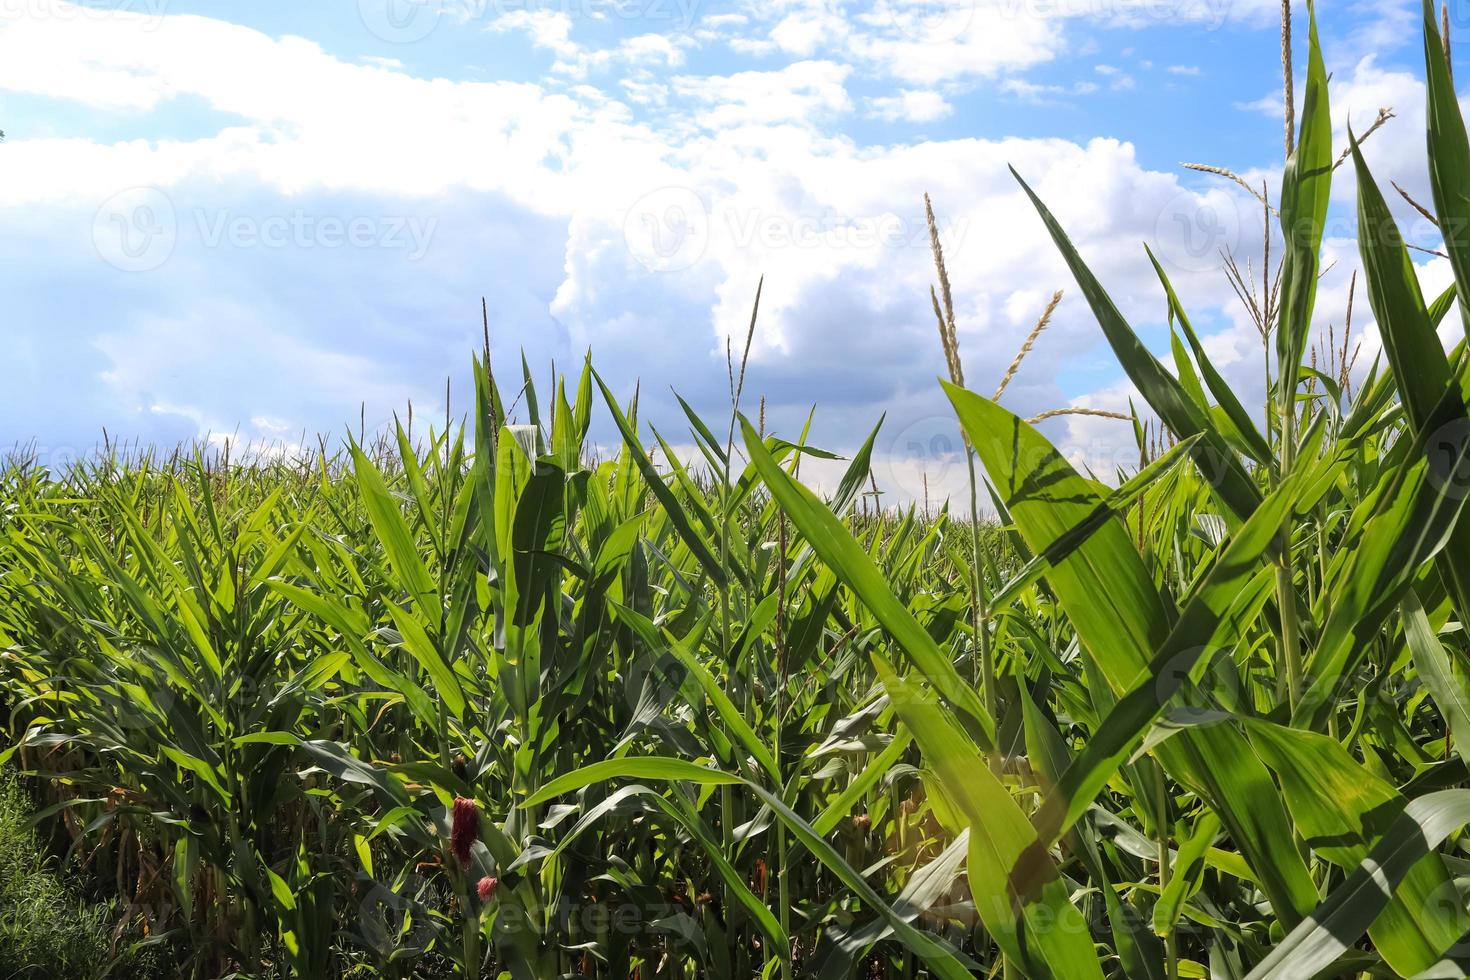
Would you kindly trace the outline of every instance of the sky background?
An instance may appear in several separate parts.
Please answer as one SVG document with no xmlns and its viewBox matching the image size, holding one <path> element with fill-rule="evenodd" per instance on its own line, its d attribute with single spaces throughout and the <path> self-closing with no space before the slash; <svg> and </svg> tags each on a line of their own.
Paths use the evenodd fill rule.
<svg viewBox="0 0 1470 980">
<path fill-rule="evenodd" d="M 7 367 L 0 389 L 0 446 L 34 445 L 44 461 L 61 464 L 109 436 L 164 445 L 200 438 L 285 447 L 388 422 L 411 401 L 418 417 L 436 417 L 468 407 L 468 355 L 480 345 L 482 296 L 501 379 L 518 374 L 520 350 L 543 385 L 553 367 L 577 369 L 586 350 L 620 396 L 641 382 L 642 414 L 675 443 L 689 442 L 673 390 L 710 415 L 728 411 L 725 344 L 742 345 L 758 280 L 766 278 L 746 387 L 748 408 L 765 395 L 767 427 L 792 437 L 815 405 L 814 442 L 850 452 L 886 412 L 874 467 L 889 502 L 943 494 L 963 481 L 953 421 L 934 378 L 945 369 L 927 293 L 933 274 L 922 196 L 933 195 L 955 293 L 961 352 L 970 386 L 988 395 L 1056 288 L 1065 298 L 1002 401 L 1023 416 L 1072 405 L 1126 410 L 1131 389 L 1007 165 L 1041 194 L 1141 335 L 1161 354 L 1169 347 L 1162 293 L 1142 247 L 1154 245 L 1215 361 L 1249 405 L 1262 402 L 1262 343 L 1220 270 L 1222 248 L 1260 267 L 1261 207 L 1226 180 L 1181 169 L 1183 160 L 1228 167 L 1277 196 L 1283 152 L 1277 0 L 766 0 L 254 0 L 0 1 L 0 311 Z M 1371 168 L 1428 202 L 1418 2 L 1322 0 L 1319 11 L 1338 146 L 1388 106 L 1398 115 L 1366 144 Z M 1355 254 L 1352 167 L 1337 171 L 1317 320 L 1340 331 Z M 1048 437 L 1102 476 L 1137 457 L 1127 423 L 1074 416 L 1043 423 Z M 1352 327 L 1364 370 L 1379 347 L 1362 292 Z M 1390 194 L 1411 240 L 1433 246 L 1433 228 Z M 1426 291 L 1450 281 L 1443 260 L 1418 254 Z M 1470 0 L 1450 4 L 1451 31 L 1470 38 Z M 1305 75 L 1305 8 L 1299 9 L 1297 78 Z M 594 437 L 617 439 L 603 411 Z"/>
</svg>

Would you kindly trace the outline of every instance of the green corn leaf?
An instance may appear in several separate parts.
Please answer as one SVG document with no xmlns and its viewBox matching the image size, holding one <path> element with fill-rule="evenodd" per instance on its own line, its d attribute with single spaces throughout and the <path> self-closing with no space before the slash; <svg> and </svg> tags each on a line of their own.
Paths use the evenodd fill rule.
<svg viewBox="0 0 1470 980">
<path fill-rule="evenodd" d="M 355 663 L 371 680 L 385 688 L 396 692 L 404 698 L 416 716 L 431 723 L 436 717 L 431 699 L 414 681 L 390 669 L 369 651 L 363 641 L 365 626 L 340 600 L 323 596 L 293 584 L 273 579 L 268 584 L 270 588 L 337 631 L 352 653 Z"/>
<path fill-rule="evenodd" d="M 1297 381 L 1311 325 L 1320 267 L 1320 246 L 1330 194 L 1333 161 L 1326 72 L 1318 38 L 1314 5 L 1309 1 L 1309 49 L 1307 78 L 1300 113 L 1300 134 L 1283 176 L 1280 207 L 1280 219 L 1286 250 L 1281 273 L 1280 300 L 1277 331 L 1278 381 L 1283 399 L 1295 397 Z"/>
<path fill-rule="evenodd" d="M 1464 327 L 1470 337 L 1470 146 L 1452 78 L 1432 0 L 1423 0 L 1423 35 L 1425 60 L 1427 136 L 1430 184 L 1445 251 L 1454 273 Z"/>
<path fill-rule="evenodd" d="M 1286 728 L 1259 721 L 1247 726 L 1252 745 L 1281 781 L 1297 829 L 1308 846 L 1332 863 L 1349 870 L 1356 868 L 1408 802 L 1397 791 L 1354 761 L 1337 741 L 1325 735 Z M 1408 976 L 1427 968 L 1470 927 L 1470 915 L 1435 898 L 1454 888 L 1440 856 L 1432 854 L 1422 857 L 1398 884 L 1393 897 L 1367 930 L 1378 952 L 1398 974 Z"/>
<path fill-rule="evenodd" d="M 1203 412 L 1208 413 L 1210 406 L 1197 372 L 1177 332 L 1171 329 L 1170 336 L 1170 347 L 1175 366 L 1175 372 L 1182 388 L 1191 401 Z"/>
<path fill-rule="evenodd" d="M 1233 648 L 1270 597 L 1275 572 L 1262 562 L 1299 498 L 1305 479 L 1298 473 L 1265 502 L 1234 537 L 1189 600 L 1169 634 L 1153 656 L 1137 684 L 1120 699 L 1037 813 L 1037 824 L 1051 841 L 1082 815 L 1156 717 L 1173 698 L 1187 690 L 1199 671 L 1209 667 L 1211 658 Z"/>
<path fill-rule="evenodd" d="M 971 975 L 948 950 L 925 933 L 916 929 L 895 912 L 860 874 L 850 866 L 827 841 L 770 791 L 746 780 L 680 760 L 659 758 L 626 758 L 592 765 L 557 779 L 529 798 L 522 806 L 534 806 L 567 792 L 615 778 L 626 778 L 692 782 L 704 785 L 742 785 L 774 813 L 802 844 L 864 902 L 880 914 L 904 943 L 917 954 L 936 975 L 944 980 L 972 980 Z"/>
<path fill-rule="evenodd" d="M 1170 880 L 1161 893 L 1153 912 L 1153 928 L 1156 934 L 1163 936 L 1173 931 L 1180 917 L 1185 901 L 1198 889 L 1202 875 L 1207 865 L 1206 856 L 1220 825 L 1218 817 L 1208 812 L 1200 817 L 1187 837 L 1182 843 L 1172 868 Z"/>
<path fill-rule="evenodd" d="M 552 780 L 528 797 L 521 805 L 525 807 L 539 806 L 558 796 L 595 784 L 617 778 L 648 779 L 664 781 L 686 781 L 704 785 L 736 785 L 741 783 L 740 777 L 677 759 L 657 757 L 631 757 L 604 761 L 587 766 Z"/>
<path fill-rule="evenodd" d="M 875 564 L 849 532 L 814 494 L 783 471 L 748 420 L 741 418 L 745 445 L 753 466 L 797 529 L 827 566 L 851 589 L 906 652 L 916 666 L 948 701 L 974 721 L 987 744 L 982 747 L 988 750 L 994 745 L 995 726 L 973 686 L 963 680 L 935 641 L 896 597 Z"/>
<path fill-rule="evenodd" d="M 399 451 L 399 459 L 414 502 L 416 506 L 420 525 L 428 535 L 436 552 L 442 556 L 442 547 L 436 535 L 436 511 L 419 460 L 419 455 L 412 445 L 409 435 L 395 415 L 395 435 Z"/>
<path fill-rule="evenodd" d="M 679 661 L 695 680 L 723 723 L 772 780 L 778 783 L 783 779 L 775 758 L 751 728 L 719 683 L 702 663 L 681 643 L 666 631 L 660 632 L 649 620 L 632 609 L 613 603 L 616 617 L 634 630 L 650 648 L 656 651 L 666 650 Z M 703 704 L 694 707 L 702 709 Z"/>
<path fill-rule="evenodd" d="M 883 778 L 902 757 L 912 741 L 912 734 L 906 729 L 901 729 L 882 752 L 878 753 L 834 800 L 826 806 L 812 823 L 813 830 L 819 835 L 825 837 L 843 820 L 850 817 L 855 806 L 879 780 Z"/>
<path fill-rule="evenodd" d="M 1089 827 L 1079 824 L 1066 838 L 1069 849 L 1076 853 L 1101 892 L 1118 955 L 1128 977 L 1140 980 L 1165 980 L 1165 953 L 1163 944 L 1130 908 L 1124 907 L 1105 867 L 1094 835 Z M 1045 716 L 1024 684 L 1019 688 L 1027 751 L 1044 785 L 1055 784 L 1059 776 L 1071 763 L 1072 753 L 1049 718 Z"/>
<path fill-rule="evenodd" d="M 1324 622 L 1305 675 L 1312 680 L 1293 713 L 1293 726 L 1313 729 L 1331 708 L 1330 697 L 1340 688 L 1402 596 L 1420 567 L 1442 549 L 1462 512 L 1465 496 L 1459 484 L 1470 470 L 1470 430 L 1458 390 L 1447 392 L 1413 441 L 1406 440 L 1402 463 L 1391 468 L 1375 491 L 1354 510 L 1342 562 L 1334 566 L 1323 591 Z"/>
<path fill-rule="evenodd" d="M 970 828 L 970 845 L 967 869 L 971 890 L 980 919 L 1002 949 L 1030 975 L 1074 978 L 1103 977 L 1086 925 L 1030 821 L 973 746 L 930 695 L 898 677 L 889 664 L 875 654 L 873 662 L 895 708 L 923 752 L 926 764 L 935 772 L 948 797 Z"/>
<path fill-rule="evenodd" d="M 1344 881 L 1331 890 L 1325 901 L 1287 935 L 1248 975 L 1246 980 L 1311 980 L 1329 967 L 1364 935 L 1388 904 L 1397 887 L 1446 839 L 1470 821 L 1470 789 L 1433 792 L 1408 803 L 1383 833 L 1380 839 Z M 1458 893 L 1448 893 L 1439 899 L 1440 904 L 1459 904 Z"/>
<path fill-rule="evenodd" d="M 375 532 L 384 549 L 399 586 L 416 604 L 424 603 L 437 593 L 437 587 L 426 567 L 413 536 L 404 520 L 397 501 L 391 493 L 377 468 L 355 444 L 351 449 L 355 472 L 362 499 Z"/>
<path fill-rule="evenodd" d="M 455 718 L 463 719 L 466 703 L 466 698 L 457 676 L 423 625 L 413 613 L 391 602 L 386 602 L 386 606 L 403 640 L 403 646 L 425 671 L 433 683 L 433 691 L 443 702 L 445 706 Z"/>
<path fill-rule="evenodd" d="M 1150 248 L 1145 246 L 1146 252 L 1165 291 L 1171 315 L 1179 325 L 1198 365 L 1206 385 L 1225 416 L 1220 432 L 1234 445 L 1258 463 L 1269 464 L 1274 458 L 1271 448 L 1256 426 L 1250 415 L 1239 401 L 1231 384 L 1225 380 L 1211 362 L 1164 269 Z"/>
<path fill-rule="evenodd" d="M 1409 589 L 1401 605 L 1404 635 L 1419 674 L 1444 719 L 1453 744 L 1460 756 L 1470 767 L 1470 693 L 1463 679 L 1456 675 L 1451 659 L 1435 634 L 1417 596 Z"/>
<path fill-rule="evenodd" d="M 682 396 L 675 393 L 676 399 L 680 405 L 686 417 L 691 423 L 692 430 L 705 449 L 719 461 L 722 465 L 726 463 L 727 458 L 724 447 L 705 422 L 685 400 Z"/>
<path fill-rule="evenodd" d="M 1022 590 L 1040 578 L 1049 566 L 1064 560 L 1097 530 L 1107 526 L 1120 517 L 1157 481 L 1171 472 L 1188 455 L 1200 436 L 1193 436 L 1178 443 L 1104 498 L 1101 505 L 1086 518 L 1052 541 L 1045 552 L 1032 558 L 991 597 L 992 607 L 998 609 L 1010 605 Z"/>
<path fill-rule="evenodd" d="M 968 849 L 969 831 L 961 832 L 939 855 L 915 871 L 893 903 L 893 912 L 910 922 L 948 898 L 955 880 L 961 873 Z M 832 955 L 811 964 L 813 980 L 846 980 L 859 972 L 858 962 L 874 944 L 891 935 L 894 931 L 881 917 L 836 939 Z M 978 972 L 984 968 L 979 964 L 965 962 L 966 967 Z"/>
<path fill-rule="evenodd" d="M 599 375 L 594 371 L 593 375 L 627 447 L 629 455 L 635 462 L 649 488 L 660 502 L 669 521 L 711 580 L 722 588 L 727 584 L 726 570 L 714 554 L 710 546 L 695 529 L 677 498 L 653 466 L 641 443 L 633 424 L 623 412 Z"/>
<path fill-rule="evenodd" d="M 1215 428 L 1211 416 L 1191 399 L 1181 384 L 1160 363 L 1137 336 L 1100 283 L 1077 252 L 1064 230 L 1029 186 L 1012 167 L 1012 173 L 1030 199 L 1090 305 L 1097 320 L 1126 373 L 1166 425 L 1180 439 L 1203 433 L 1195 451 L 1200 468 L 1211 478 L 1211 488 L 1239 519 L 1247 518 L 1260 502 L 1260 493 Z"/>
<path fill-rule="evenodd" d="M 1128 694 L 1139 680 L 1151 677 L 1150 661 L 1170 637 L 1172 615 L 1122 523 L 1112 519 L 1045 574 L 1046 580 L 1067 614 L 1089 656 L 1116 695 Z M 1290 844 L 1291 830 L 1267 772 L 1246 748 L 1243 735 L 1227 726 L 1188 732 L 1160 749 L 1165 767 L 1179 779 L 1197 788 L 1210 802 L 1274 902 L 1279 916 L 1291 921 L 1311 907 L 1317 892 L 1299 855 Z M 1032 552 L 1041 553 L 1102 506 L 1102 499 L 1090 481 L 1083 480 L 1039 432 L 995 403 L 960 388 L 944 386 L 998 494 Z M 1067 826 L 1068 805 L 1059 813 L 1049 811 L 1042 825 L 1050 841 Z M 1152 687 L 1134 696 L 1138 714 L 1153 713 L 1162 707 Z M 1099 762 L 1078 760 L 1080 775 L 1094 772 Z M 1207 641 L 1213 629 L 1194 642 Z M 1136 718 L 1121 728 L 1132 730 Z M 1070 802 L 1069 793 L 1054 798 Z"/>
<path fill-rule="evenodd" d="M 1354 139 L 1351 147 L 1357 173 L 1359 241 L 1371 304 L 1405 412 L 1415 433 L 1423 432 L 1437 404 L 1455 384 L 1450 365 L 1425 306 L 1416 271 L 1385 202 Z M 1470 521 L 1461 520 L 1454 526 L 1448 546 L 1437 558 L 1440 571 L 1452 593 L 1462 618 L 1470 618 Z"/>
</svg>

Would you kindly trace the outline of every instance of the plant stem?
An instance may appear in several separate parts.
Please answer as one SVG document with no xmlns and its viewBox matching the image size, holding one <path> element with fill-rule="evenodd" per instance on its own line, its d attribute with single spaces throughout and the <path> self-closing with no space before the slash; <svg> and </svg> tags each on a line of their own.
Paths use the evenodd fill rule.
<svg viewBox="0 0 1470 980">
<path fill-rule="evenodd" d="M 1302 682 L 1302 667 L 1294 579 L 1294 558 L 1292 552 L 1290 530 L 1283 530 L 1279 542 L 1281 553 L 1276 573 L 1277 594 L 1282 630 L 1281 640 L 1283 661 L 1286 675 L 1288 704 L 1294 709 L 1300 699 Z M 1296 434 L 1294 391 L 1282 390 L 1281 477 L 1284 481 L 1295 465 Z M 1284 379 L 1288 374 L 1283 369 L 1278 375 Z"/>
<path fill-rule="evenodd" d="M 966 446 L 969 482 L 970 524 L 972 556 L 972 624 L 980 650 L 980 680 L 985 708 L 992 720 L 998 723 L 995 669 L 989 633 L 989 597 L 982 565 L 978 509 L 978 482 L 973 448 Z M 992 766 L 999 774 L 1000 766 L 998 745 L 992 759 Z"/>
<path fill-rule="evenodd" d="M 979 529 L 978 500 L 978 481 L 975 463 L 975 452 L 966 439 L 966 456 L 968 468 L 972 565 L 972 626 L 980 648 L 980 666 L 982 694 L 986 711 L 999 731 L 994 659 L 989 636 L 989 598 L 983 571 Z M 990 755 L 990 764 L 993 772 L 999 777 L 1003 769 L 999 745 L 995 745 Z M 1003 957 L 1003 973 L 1007 979 L 1016 973 L 1009 957 Z"/>
<path fill-rule="evenodd" d="M 777 590 L 777 645 L 775 706 L 774 757 L 778 771 L 782 766 L 783 733 L 786 707 L 788 658 L 787 637 L 787 577 L 786 573 L 787 539 L 785 514 L 778 511 Z M 782 932 L 790 938 L 790 899 L 786 829 L 785 823 L 778 820 L 776 828 L 775 860 L 778 889 L 778 917 Z M 782 980 L 792 980 L 792 951 L 789 947 L 780 951 L 780 968 Z M 784 799 L 786 792 L 784 774 L 778 788 Z"/>
<path fill-rule="evenodd" d="M 1162 766 L 1154 764 L 1157 807 L 1155 822 L 1157 831 L 1158 875 L 1160 894 L 1168 887 L 1171 876 L 1169 845 L 1169 834 L 1170 818 L 1166 780 Z M 1176 931 L 1171 924 L 1164 936 L 1165 952 L 1165 973 L 1167 980 L 1178 980 L 1178 955 Z"/>
</svg>

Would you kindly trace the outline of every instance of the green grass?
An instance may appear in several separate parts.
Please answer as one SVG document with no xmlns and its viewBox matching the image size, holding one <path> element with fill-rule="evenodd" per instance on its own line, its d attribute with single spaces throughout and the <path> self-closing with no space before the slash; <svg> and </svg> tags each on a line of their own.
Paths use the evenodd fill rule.
<svg viewBox="0 0 1470 980">
<path fill-rule="evenodd" d="M 1073 466 L 1037 428 L 961 385 L 945 385 L 994 524 L 870 505 L 872 437 L 824 496 L 800 482 L 802 461 L 822 451 L 745 421 L 737 384 L 727 417 L 645 420 L 587 367 L 546 391 L 477 360 L 471 417 L 301 458 L 233 460 L 205 452 L 115 454 L 57 474 L 16 458 L 0 474 L 0 701 L 8 706 L 6 761 L 83 831 L 68 869 L 142 909 L 167 975 L 198 977 L 822 978 L 1459 976 L 1469 926 L 1462 827 L 1470 823 L 1469 523 L 1463 514 L 1470 463 L 1470 359 L 1435 336 L 1455 297 L 1470 298 L 1470 154 L 1431 15 L 1426 21 L 1434 195 L 1457 287 L 1427 302 L 1371 175 L 1357 157 L 1362 264 L 1385 361 L 1350 393 L 1338 350 L 1314 352 L 1317 254 L 1333 166 L 1325 72 L 1313 28 L 1298 149 L 1280 197 L 1286 243 L 1279 310 L 1264 323 L 1273 384 L 1265 405 L 1246 409 L 1215 370 L 1159 266 L 1177 338 L 1167 367 L 1143 346 L 1040 199 L 1035 206 L 1151 417 L 1135 420 L 1139 462 L 1099 478 Z M 57 938 L 95 914 L 42 916 L 37 948 L 83 954 L 96 947 Z M 18 909 L 62 908 L 51 877 L 27 873 Z M 587 442 L 595 412 L 617 426 L 615 455 Z M 681 464 L 660 434 L 686 429 L 697 463 Z"/>
<path fill-rule="evenodd" d="M 110 933 L 113 916 L 110 909 L 85 903 L 77 887 L 69 887 L 29 826 L 32 810 L 31 801 L 12 773 L 0 769 L 0 977 L 18 980 L 49 980 L 56 977 L 87 978 L 100 976 L 109 959 Z"/>
</svg>

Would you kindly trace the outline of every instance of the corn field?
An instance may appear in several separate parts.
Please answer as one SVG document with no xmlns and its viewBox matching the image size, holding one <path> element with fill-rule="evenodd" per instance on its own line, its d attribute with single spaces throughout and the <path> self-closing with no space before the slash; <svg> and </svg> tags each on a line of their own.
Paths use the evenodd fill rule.
<svg viewBox="0 0 1470 980">
<path fill-rule="evenodd" d="M 1313 22 L 1299 126 L 1277 203 L 1262 202 L 1284 243 L 1276 279 L 1240 284 L 1258 320 L 1270 367 L 1267 405 L 1246 407 L 1212 364 L 1160 262 L 1154 261 L 1173 336 L 1171 364 L 1149 353 L 1039 198 L 1030 197 L 1147 412 L 1134 415 L 1138 465 L 1100 476 L 1077 469 L 1030 423 L 965 386 L 938 235 L 938 321 L 974 496 L 933 514 L 873 505 L 873 433 L 825 494 L 802 482 L 803 461 L 835 456 L 747 419 L 733 369 L 729 417 L 655 420 L 698 451 L 686 460 L 587 364 L 546 391 L 475 356 L 473 414 L 289 458 L 232 460 L 216 452 L 111 452 L 58 472 L 16 455 L 0 476 L 0 758 L 42 798 L 41 824 L 69 843 L 66 866 L 120 902 L 115 944 L 157 948 L 177 977 L 898 978 L 1464 977 L 1470 974 L 1470 688 L 1466 684 L 1470 598 L 1470 358 L 1435 332 L 1453 314 L 1470 330 L 1470 151 L 1434 10 L 1424 5 L 1432 205 L 1457 282 L 1429 300 L 1359 146 L 1333 148 L 1327 80 Z M 1314 309 L 1330 186 L 1338 163 L 1355 168 L 1364 291 L 1383 343 L 1383 358 L 1355 379 L 1347 343 L 1311 344 L 1331 314 Z M 610 454 L 587 435 L 603 411 L 622 437 Z"/>
</svg>

